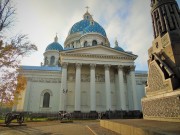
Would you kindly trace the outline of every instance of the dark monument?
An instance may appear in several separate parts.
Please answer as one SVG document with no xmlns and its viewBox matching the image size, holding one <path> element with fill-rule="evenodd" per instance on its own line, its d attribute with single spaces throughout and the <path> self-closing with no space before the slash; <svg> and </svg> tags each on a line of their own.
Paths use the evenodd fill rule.
<svg viewBox="0 0 180 135">
<path fill-rule="evenodd" d="M 148 51 L 149 58 L 148 63 L 149 68 L 147 85 L 146 90 L 146 97 L 142 99 L 142 105 L 143 115 L 144 119 L 158 120 L 167 121 L 175 121 L 180 122 L 180 11 L 176 0 L 151 0 L 151 13 L 154 35 L 154 39 L 151 46 Z"/>
</svg>

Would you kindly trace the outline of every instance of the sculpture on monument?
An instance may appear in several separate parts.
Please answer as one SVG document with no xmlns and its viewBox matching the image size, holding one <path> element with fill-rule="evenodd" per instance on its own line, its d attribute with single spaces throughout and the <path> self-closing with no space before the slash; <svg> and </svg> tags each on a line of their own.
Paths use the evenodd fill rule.
<svg viewBox="0 0 180 135">
<path fill-rule="evenodd" d="M 144 119 L 148 119 L 168 121 L 180 121 L 180 11 L 176 0 L 151 0 L 151 12 L 152 22 L 154 34 L 154 39 L 151 46 L 148 51 L 149 58 L 148 63 L 149 68 L 147 86 L 145 89 L 146 91 L 146 97 L 142 99 L 142 107 Z"/>
</svg>

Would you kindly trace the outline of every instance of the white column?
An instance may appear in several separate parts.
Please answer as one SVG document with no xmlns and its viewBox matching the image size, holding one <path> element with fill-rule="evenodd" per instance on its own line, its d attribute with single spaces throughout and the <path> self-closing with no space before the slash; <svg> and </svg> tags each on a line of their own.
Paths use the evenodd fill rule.
<svg viewBox="0 0 180 135">
<path fill-rule="evenodd" d="M 81 65 L 82 64 L 78 63 L 76 65 L 76 73 L 75 88 L 75 111 L 81 111 Z"/>
<path fill-rule="evenodd" d="M 117 107 L 117 110 L 126 110 L 126 98 L 124 86 L 123 70 L 123 66 L 121 65 L 120 65 L 118 67 L 118 75 L 119 85 L 119 89 L 118 102 L 120 102 L 120 106 Z"/>
<path fill-rule="evenodd" d="M 50 66 L 50 65 L 51 60 L 50 62 L 51 58 L 50 56 L 46 57 L 48 58 L 48 64 L 46 65 Z"/>
<path fill-rule="evenodd" d="M 110 75 L 109 68 L 110 70 L 110 65 L 105 65 L 105 83 L 106 97 L 106 111 L 111 110 L 111 94 L 110 79 Z"/>
<path fill-rule="evenodd" d="M 67 63 L 63 63 L 62 66 L 62 72 L 61 83 L 60 98 L 60 103 L 59 110 L 61 111 L 65 111 L 66 107 L 65 109 L 66 105 L 66 100 L 65 102 L 66 98 L 65 95 L 66 97 L 67 87 L 67 66 L 68 64 Z"/>
<path fill-rule="evenodd" d="M 90 111 L 96 111 L 96 96 L 95 81 L 95 66 L 97 65 L 93 64 L 90 64 Z"/>
<path fill-rule="evenodd" d="M 134 110 L 138 110 L 138 106 L 137 97 L 136 85 L 135 74 L 135 66 L 130 66 L 130 74 L 132 86 L 133 99 L 133 103 L 134 107 L 133 106 Z"/>
</svg>

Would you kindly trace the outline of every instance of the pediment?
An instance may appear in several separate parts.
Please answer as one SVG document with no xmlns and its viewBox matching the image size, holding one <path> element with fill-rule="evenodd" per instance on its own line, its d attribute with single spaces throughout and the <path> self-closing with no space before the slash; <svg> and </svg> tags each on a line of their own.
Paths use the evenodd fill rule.
<svg viewBox="0 0 180 135">
<path fill-rule="evenodd" d="M 100 46 L 94 46 L 81 48 L 73 49 L 74 50 L 63 51 L 63 53 L 70 54 L 80 54 L 84 55 L 82 54 L 95 55 L 100 55 L 105 56 L 103 55 L 110 56 L 118 56 L 133 57 L 137 57 L 136 55 L 121 51 L 118 51 L 112 48 L 107 47 L 100 45 L 102 46 L 98 45 Z"/>
</svg>

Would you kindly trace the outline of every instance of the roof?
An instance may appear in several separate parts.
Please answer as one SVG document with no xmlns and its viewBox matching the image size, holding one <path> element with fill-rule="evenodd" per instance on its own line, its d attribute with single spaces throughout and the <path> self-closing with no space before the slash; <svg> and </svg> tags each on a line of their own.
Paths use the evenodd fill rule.
<svg viewBox="0 0 180 135">
<path fill-rule="evenodd" d="M 137 70 L 136 69 L 135 74 L 148 74 L 148 71 L 143 71 Z"/>
<path fill-rule="evenodd" d="M 104 29 L 103 30 L 102 26 L 100 26 L 97 22 L 93 22 L 93 24 L 91 24 L 83 30 L 83 32 L 84 34 L 89 33 L 95 32 L 100 34 L 104 36 L 105 37 L 106 37 L 106 33 Z"/>
<path fill-rule="evenodd" d="M 94 25 L 91 24 L 91 20 L 82 20 L 74 24 L 71 28 L 69 32 L 69 35 L 72 34 L 79 32 L 82 32 L 82 34 L 94 32 L 98 33 L 106 37 L 106 33 L 103 27 L 96 22 L 94 20 Z"/>
<path fill-rule="evenodd" d="M 21 66 L 23 70 L 34 70 L 47 71 L 61 71 L 61 67 L 54 67 L 40 66 Z"/>
<path fill-rule="evenodd" d="M 117 46 L 115 47 L 113 48 L 119 51 L 124 51 L 121 47 Z"/>
<path fill-rule="evenodd" d="M 54 50 L 61 51 L 63 50 L 63 48 L 58 42 L 54 42 L 50 44 L 49 44 L 46 49 L 46 51 L 50 50 Z"/>
</svg>

